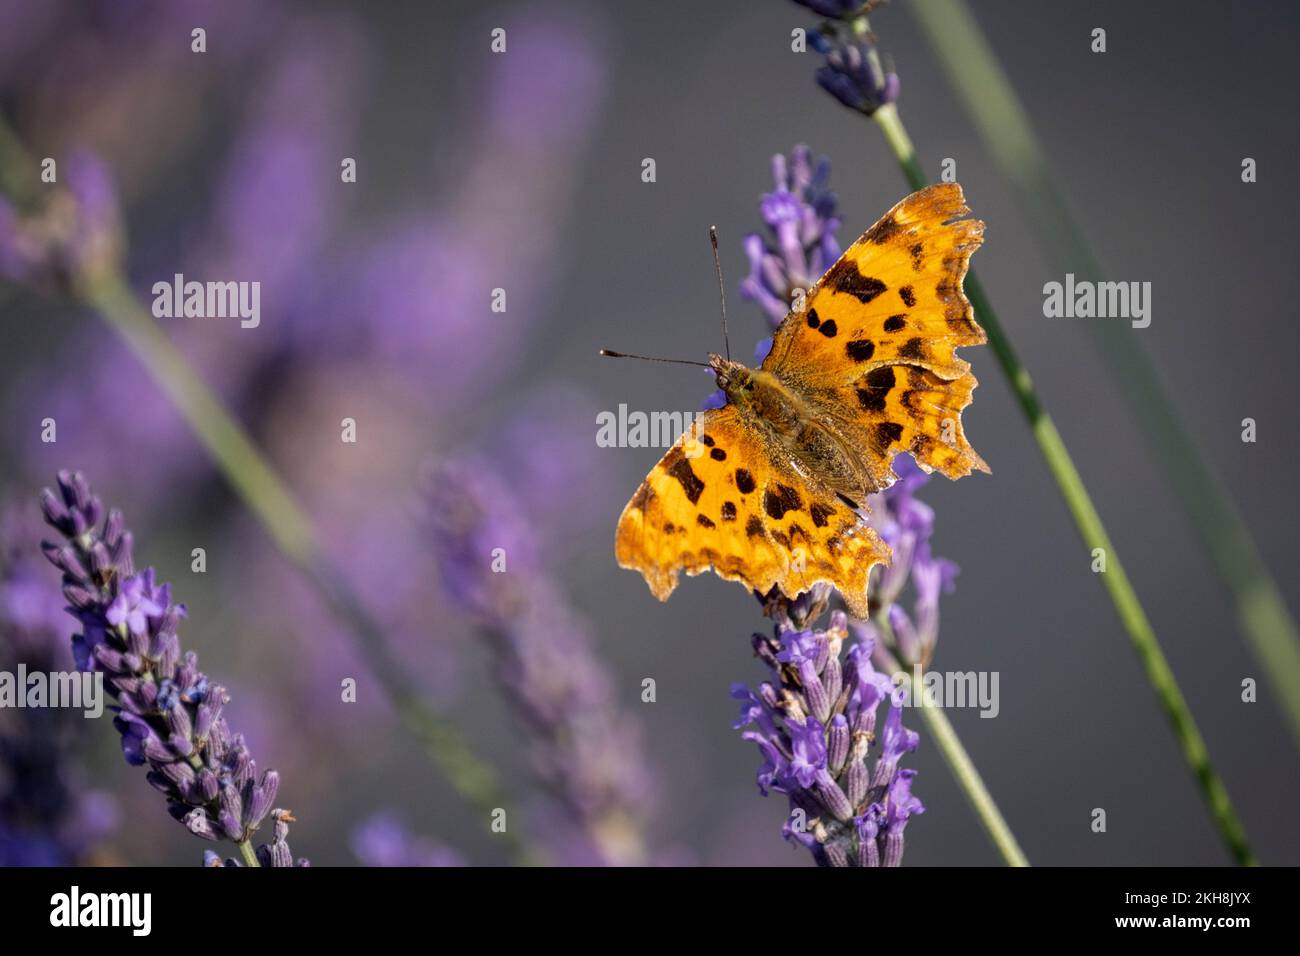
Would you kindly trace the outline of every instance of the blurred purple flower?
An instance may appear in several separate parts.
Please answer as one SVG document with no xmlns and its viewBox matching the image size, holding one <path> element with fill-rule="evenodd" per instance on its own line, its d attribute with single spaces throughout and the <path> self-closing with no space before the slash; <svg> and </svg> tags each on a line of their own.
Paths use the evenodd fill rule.
<svg viewBox="0 0 1300 956">
<path fill-rule="evenodd" d="M 166 796 L 171 815 L 199 837 L 247 845 L 272 808 L 280 778 L 273 769 L 260 776 L 241 735 L 231 735 L 221 711 L 229 698 L 224 688 L 209 681 L 193 652 L 182 654 L 176 628 L 185 615 L 184 605 L 172 605 L 169 584 L 158 584 L 151 568 L 137 575 L 133 562 L 133 538 L 119 511 L 106 512 L 82 474 L 65 472 L 58 475 L 59 495 L 45 489 L 41 500 L 46 522 L 64 537 L 64 543 L 42 543 L 45 555 L 63 574 L 63 593 L 83 631 L 73 637 L 74 654 L 83 669 L 103 672 L 109 693 L 117 702 L 115 723 L 128 764 L 149 765 L 148 782 Z M 289 851 L 272 846 L 262 848 L 278 866 Z"/>
<path fill-rule="evenodd" d="M 798 144 L 788 157 L 778 153 L 772 160 L 774 191 L 763 195 L 760 205 L 760 213 L 767 227 L 766 232 L 747 235 L 744 240 L 744 248 L 750 264 L 750 273 L 740 284 L 740 295 L 758 304 L 775 328 L 791 309 L 796 290 L 808 290 L 838 258 L 840 249 L 834 234 L 841 222 L 836 214 L 837 199 L 828 186 L 830 166 L 828 159 L 822 158 L 814 163 L 808 146 Z"/>
<path fill-rule="evenodd" d="M 904 829 L 909 816 L 925 810 L 909 790 L 913 771 L 897 768 L 901 756 L 916 749 L 920 736 L 902 726 L 903 693 L 871 666 L 871 639 L 859 637 L 842 660 L 841 648 L 849 637 L 847 617 L 840 611 L 833 612 L 827 630 L 800 629 L 810 621 L 792 604 L 796 617 L 780 616 L 772 638 L 754 634 L 753 645 L 757 656 L 767 665 L 772 679 L 752 690 L 738 683 L 730 693 L 742 703 L 737 729 L 743 729 L 742 738 L 757 745 L 764 761 L 756 776 L 761 793 L 778 792 L 788 796 L 791 814 L 783 829 L 786 838 L 803 844 L 821 866 L 896 866 L 902 861 Z M 876 735 L 876 715 L 880 702 L 887 700 L 890 705 L 880 739 Z M 871 744 L 879 743 L 874 770 L 867 769 Z M 813 620 L 821 614 L 822 601 L 809 605 Z"/>
<path fill-rule="evenodd" d="M 480 77 L 476 101 L 484 104 L 465 120 L 464 147 L 444 153 L 456 163 L 435 211 L 417 210 L 379 226 L 356 254 L 349 248 L 346 274 L 357 278 L 334 290 L 297 330 L 315 346 L 346 356 L 364 348 L 391 375 L 409 376 L 420 384 L 416 398 L 451 419 L 448 409 L 469 408 L 528 355 L 527 325 L 544 316 L 550 291 L 562 277 L 553 266 L 557 239 L 570 198 L 580 186 L 578 162 L 602 103 L 604 70 L 599 24 L 571 12 L 524 16 L 510 29 L 510 55 L 496 58 Z M 494 288 L 505 290 L 508 321 L 490 310 Z"/>
<path fill-rule="evenodd" d="M 121 254 L 122 240 L 121 215 L 111 175 L 101 159 L 85 149 L 74 149 L 63 163 L 59 186 L 51 191 L 41 207 L 22 215 L 7 201 L 0 198 L 0 279 L 30 283 L 46 288 L 67 288 L 102 270 L 115 266 Z"/>
<path fill-rule="evenodd" d="M 532 741 L 532 761 L 537 774 L 563 805 L 546 829 L 547 845 L 558 862 L 639 863 L 646 857 L 641 830 L 651 802 L 651 781 L 636 722 L 616 706 L 610 677 L 595 655 L 588 626 L 568 605 L 546 572 L 529 523 L 505 486 L 483 459 L 440 464 L 428 477 L 428 500 L 434 552 L 445 589 L 465 614 L 475 621 L 496 656 L 497 675 L 507 691 L 506 699 L 520 717 Z"/>
<path fill-rule="evenodd" d="M 83 717 L 79 712 L 48 708 L 23 708 L 0 710 L 0 866 L 64 866 L 91 862 L 117 826 L 117 807 L 112 798 L 85 785 Z M 0 670 L 12 672 L 22 663 L 29 673 L 66 671 L 72 661 L 66 636 L 64 601 L 48 585 L 48 574 L 37 546 L 42 525 L 34 502 L 24 507 L 15 502 L 0 505 Z"/>
<path fill-rule="evenodd" d="M 372 815 L 353 831 L 351 845 L 354 855 L 364 866 L 379 867 L 458 867 L 466 865 L 464 859 L 454 850 L 428 838 L 414 834 L 400 817 L 392 811 L 382 811 Z"/>
</svg>

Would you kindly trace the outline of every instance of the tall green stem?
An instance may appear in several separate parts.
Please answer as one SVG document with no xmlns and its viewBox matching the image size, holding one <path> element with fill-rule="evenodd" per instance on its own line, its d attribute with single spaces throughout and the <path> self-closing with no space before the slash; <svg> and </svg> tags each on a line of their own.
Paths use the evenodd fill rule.
<svg viewBox="0 0 1300 956">
<path fill-rule="evenodd" d="M 1027 868 L 1030 864 L 978 771 L 940 705 L 928 698 L 919 668 L 908 672 L 911 687 L 910 698 L 920 713 L 951 772 L 993 844 L 1008 866 Z M 896 647 L 886 608 L 873 617 L 873 622 L 890 647 Z M 884 668 L 892 675 L 902 671 L 903 667 L 889 650 L 878 648 L 875 652 Z"/>
<path fill-rule="evenodd" d="M 1283 709 L 1294 743 L 1300 748 L 1300 632 L 1233 501 L 1208 466 L 1145 350 L 1124 328 L 1113 323 L 1097 322 L 1084 324 L 1147 437 L 1149 445 L 1233 599 L 1238 622 Z M 1102 270 L 1061 194 L 1025 110 L 965 0 L 918 0 L 910 6 L 998 166 L 1015 188 L 1035 227 L 1063 270 L 1087 280 L 1100 280 Z"/>
<path fill-rule="evenodd" d="M 475 756 L 456 728 L 433 710 L 391 650 L 381 625 L 369 615 L 323 552 L 311 520 L 251 440 L 154 321 L 116 270 L 108 269 L 87 278 L 78 288 L 79 296 L 94 309 L 121 338 L 169 398 L 232 485 L 284 555 L 306 576 L 364 649 L 368 666 L 382 685 L 405 727 L 422 743 L 431 760 L 463 798 L 488 818 L 494 809 L 505 806 L 494 772 Z M 517 853 L 521 848 L 515 835 L 507 832 L 506 837 Z"/>
<path fill-rule="evenodd" d="M 1106 557 L 1106 570 L 1100 576 L 1161 705 L 1164 710 L 1218 830 L 1233 859 L 1240 864 L 1254 864 L 1254 857 L 1225 787 L 1210 761 L 1208 750 L 1142 606 L 1060 434 L 1039 400 L 1027 369 L 1020 360 L 973 270 L 967 275 L 965 289 L 997 359 L 1028 422 L 1035 439 L 1088 550 L 1102 549 Z M 928 183 L 894 103 L 878 109 L 874 116 L 912 189 L 920 189 Z"/>
</svg>

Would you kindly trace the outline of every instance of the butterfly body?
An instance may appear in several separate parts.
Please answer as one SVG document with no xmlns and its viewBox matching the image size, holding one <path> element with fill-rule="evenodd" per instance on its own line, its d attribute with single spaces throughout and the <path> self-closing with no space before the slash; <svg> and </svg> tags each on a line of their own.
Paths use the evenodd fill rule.
<svg viewBox="0 0 1300 956">
<path fill-rule="evenodd" d="M 959 185 L 942 183 L 908 196 L 855 242 L 803 298 L 803 308 L 790 312 L 775 333 L 771 350 L 757 370 L 712 354 L 708 363 L 728 402 L 703 414 L 696 428 L 666 453 L 625 507 L 616 532 L 616 555 L 621 565 L 641 571 L 655 596 L 666 600 L 682 571 L 694 575 L 710 569 L 766 595 L 774 586 L 791 598 L 821 581 L 835 585 L 853 615 L 868 616 L 867 581 L 871 566 L 889 561 L 890 549 L 864 519 L 865 497 L 893 484 L 893 455 L 907 451 L 925 471 L 937 469 L 952 479 L 987 467 L 965 439 L 959 416 L 977 383 L 955 348 L 985 341 L 961 288 L 970 255 L 982 242 L 983 222 L 959 218 L 967 212 Z"/>
<path fill-rule="evenodd" d="M 818 409 L 809 390 L 796 383 L 786 384 L 777 373 L 751 369 L 711 353 L 709 363 L 730 405 L 751 430 L 762 437 L 771 455 L 784 458 L 810 482 L 821 485 L 828 495 L 859 499 L 872 491 L 869 475 L 848 439 L 837 433 L 824 411 Z"/>
</svg>

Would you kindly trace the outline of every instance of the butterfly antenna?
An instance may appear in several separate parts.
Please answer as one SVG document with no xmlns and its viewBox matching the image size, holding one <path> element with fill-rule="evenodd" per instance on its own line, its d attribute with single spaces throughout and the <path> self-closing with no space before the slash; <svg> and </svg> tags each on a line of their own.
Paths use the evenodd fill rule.
<svg viewBox="0 0 1300 956">
<path fill-rule="evenodd" d="M 607 349 L 601 349 L 599 354 L 604 356 L 618 358 L 626 358 L 656 362 L 692 365 L 708 368 L 709 364 L 704 362 L 656 357 L 651 357 L 633 354 L 619 352 Z"/>
<path fill-rule="evenodd" d="M 716 226 L 710 225 L 709 232 L 716 274 L 719 288 L 721 311 L 722 328 L 724 336 L 724 344 L 727 358 L 730 362 L 730 355 L 726 316 L 725 297 L 725 290 L 720 262 L 718 247 L 718 242 Z"/>
</svg>

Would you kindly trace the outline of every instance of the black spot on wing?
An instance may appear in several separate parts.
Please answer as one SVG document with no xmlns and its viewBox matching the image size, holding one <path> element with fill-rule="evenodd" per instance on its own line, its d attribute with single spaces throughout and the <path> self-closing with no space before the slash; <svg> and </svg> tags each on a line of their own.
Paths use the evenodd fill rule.
<svg viewBox="0 0 1300 956">
<path fill-rule="evenodd" d="M 886 284 L 876 278 L 863 275 L 855 262 L 846 258 L 841 260 L 829 270 L 822 281 L 829 288 L 853 296 L 865 305 L 887 290 Z"/>
<path fill-rule="evenodd" d="M 906 315 L 901 314 L 888 317 L 883 324 L 884 331 L 892 333 L 904 328 L 906 324 Z"/>
<path fill-rule="evenodd" d="M 919 272 L 922 270 L 923 266 L 922 258 L 924 250 L 923 244 L 917 243 L 910 247 L 909 251 L 911 255 L 911 263 L 914 271 Z"/>
<path fill-rule="evenodd" d="M 847 343 L 846 348 L 846 353 L 850 359 L 855 362 L 865 362 L 871 359 L 874 353 L 875 347 L 874 342 L 867 340 L 859 340 Z"/>
<path fill-rule="evenodd" d="M 728 501 L 724 501 L 721 507 L 721 518 L 725 521 L 735 521 L 737 514 L 737 510 L 734 502 Z"/>
<path fill-rule="evenodd" d="M 770 487 L 764 492 L 763 502 L 766 513 L 775 520 L 779 520 L 789 511 L 796 510 L 802 507 L 802 501 L 796 490 L 786 485 L 777 483 L 774 487 Z"/>
<path fill-rule="evenodd" d="M 877 423 L 874 427 L 878 446 L 882 448 L 886 448 L 900 440 L 904 427 L 898 423 L 886 421 Z"/>
<path fill-rule="evenodd" d="M 745 531 L 748 537 L 765 536 L 765 533 L 762 521 L 757 515 L 751 515 L 746 525 Z"/>
<path fill-rule="evenodd" d="M 747 469 L 739 468 L 735 472 L 735 477 L 736 485 L 742 494 L 748 494 L 754 491 L 756 485 L 752 475 Z"/>
<path fill-rule="evenodd" d="M 818 330 L 823 335 L 828 338 L 833 338 L 837 335 L 838 329 L 835 320 L 832 319 L 821 324 Z"/>
<path fill-rule="evenodd" d="M 679 447 L 675 447 L 667 455 L 664 462 L 667 473 L 677 480 L 681 485 L 684 492 L 692 504 L 696 504 L 705 486 L 703 482 L 694 472 L 689 461 Z"/>
<path fill-rule="evenodd" d="M 922 341 L 919 337 L 914 337 L 910 339 L 900 348 L 898 353 L 900 357 L 909 359 L 918 360 L 924 357 Z"/>
<path fill-rule="evenodd" d="M 700 526 L 708 529 L 712 529 L 716 527 L 715 523 L 708 517 L 702 514 L 697 514 L 696 521 Z"/>
<path fill-rule="evenodd" d="M 912 285 L 907 285 L 899 288 L 899 293 L 900 297 L 906 306 L 910 308 L 915 306 L 916 298 Z"/>
<path fill-rule="evenodd" d="M 630 502 L 631 507 L 640 510 L 644 512 L 648 504 L 655 497 L 655 493 L 647 481 L 643 481 L 633 496 Z"/>
<path fill-rule="evenodd" d="M 883 245 L 894 239 L 904 228 L 894 217 L 890 216 L 878 222 L 869 229 L 865 236 L 865 240 L 878 245 Z"/>
<path fill-rule="evenodd" d="M 861 384 L 855 389 L 860 405 L 864 410 L 876 412 L 884 412 L 886 397 L 895 385 L 895 374 L 892 366 L 883 366 L 868 373 L 863 379 Z"/>
<path fill-rule="evenodd" d="M 809 309 L 806 320 L 809 327 L 815 329 L 820 325 L 820 319 L 816 310 L 817 309 Z"/>
<path fill-rule="evenodd" d="M 722 449 L 717 447 L 713 447 L 710 453 L 711 458 L 717 461 L 724 461 L 727 457 L 727 453 Z"/>
<path fill-rule="evenodd" d="M 813 503 L 809 510 L 815 527 L 825 527 L 828 523 L 828 518 L 833 513 L 833 509 L 829 506 L 819 503 Z"/>
</svg>

